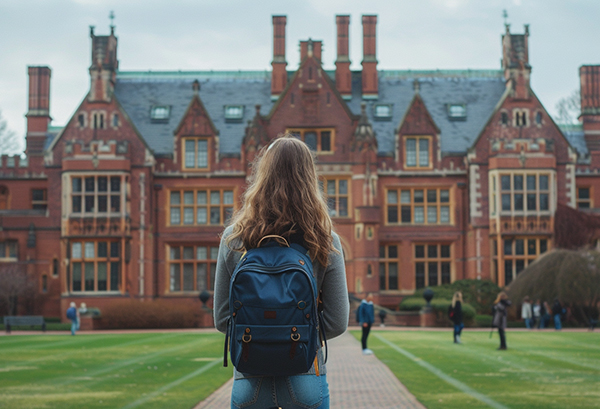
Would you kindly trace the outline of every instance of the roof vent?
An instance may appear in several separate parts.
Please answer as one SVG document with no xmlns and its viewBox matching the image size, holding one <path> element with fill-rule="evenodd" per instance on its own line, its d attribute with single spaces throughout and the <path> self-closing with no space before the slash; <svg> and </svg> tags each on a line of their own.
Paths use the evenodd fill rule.
<svg viewBox="0 0 600 409">
<path fill-rule="evenodd" d="M 242 122 L 244 115 L 244 105 L 226 105 L 224 108 L 225 121 L 229 123 L 236 122 Z"/>
</svg>

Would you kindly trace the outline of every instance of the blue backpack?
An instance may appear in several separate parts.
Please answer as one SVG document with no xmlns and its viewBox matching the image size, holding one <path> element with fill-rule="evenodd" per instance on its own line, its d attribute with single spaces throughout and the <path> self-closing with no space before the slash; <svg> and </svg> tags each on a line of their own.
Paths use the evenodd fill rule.
<svg viewBox="0 0 600 409">
<path fill-rule="evenodd" d="M 71 307 L 67 309 L 66 313 L 66 317 L 71 320 L 76 319 L 76 311 L 75 307 Z"/>
<path fill-rule="evenodd" d="M 224 366 L 227 366 L 227 350 L 228 342 L 232 362 L 239 372 L 255 375 L 270 376 L 287 376 L 307 372 L 313 365 L 319 345 L 319 327 L 325 343 L 325 338 L 318 309 L 317 284 L 313 272 L 312 263 L 305 248 L 295 243 L 289 245 L 285 239 L 279 236 L 266 236 L 259 243 L 259 247 L 248 251 L 244 254 L 235 268 L 230 281 L 229 300 L 230 313 L 225 341 Z M 280 247 L 277 242 L 271 241 L 260 247 L 260 243 L 266 238 L 275 238 L 284 242 L 288 247 Z"/>
</svg>

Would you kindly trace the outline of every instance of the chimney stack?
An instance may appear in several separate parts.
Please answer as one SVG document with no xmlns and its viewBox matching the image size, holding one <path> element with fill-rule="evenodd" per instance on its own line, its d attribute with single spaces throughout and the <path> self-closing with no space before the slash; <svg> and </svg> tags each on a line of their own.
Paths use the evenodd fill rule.
<svg viewBox="0 0 600 409">
<path fill-rule="evenodd" d="M 581 66 L 579 70 L 580 80 L 581 108 L 581 121 L 583 126 L 584 136 L 589 151 L 596 159 L 592 158 L 592 163 L 597 163 L 597 157 L 600 153 L 600 65 L 591 66 L 591 64 L 586 66 Z"/>
<path fill-rule="evenodd" d="M 43 66 L 28 67 L 29 83 L 28 114 L 26 114 L 27 122 L 26 152 L 28 156 L 33 155 L 41 155 L 43 152 L 46 136 L 51 118 L 49 114 L 50 85 L 51 71 L 49 67 Z"/>
<path fill-rule="evenodd" d="M 338 91 L 344 99 L 351 99 L 352 86 L 349 55 L 349 33 L 350 15 L 336 15 L 337 35 L 337 58 L 335 63 L 336 67 L 335 79 L 336 87 Z"/>
<path fill-rule="evenodd" d="M 362 95 L 363 99 L 378 99 L 378 78 L 376 52 L 376 33 L 377 15 L 362 15 L 363 33 L 363 40 L 362 83 Z"/>
<path fill-rule="evenodd" d="M 111 102 L 116 81 L 116 73 L 118 69 L 117 48 L 118 42 L 114 32 L 114 27 L 111 26 L 111 33 L 107 36 L 99 36 L 95 35 L 93 26 L 90 26 L 90 35 L 92 42 L 92 61 L 89 69 L 91 84 L 88 99 L 91 102 Z"/>
<path fill-rule="evenodd" d="M 589 66 L 580 66 L 580 78 L 581 110 L 582 115 L 600 115 L 600 65 Z"/>
<path fill-rule="evenodd" d="M 287 85 L 287 71 L 286 69 L 287 63 L 285 59 L 285 38 L 286 16 L 272 16 L 273 26 L 273 53 L 271 87 L 271 99 L 277 99 Z"/>
</svg>

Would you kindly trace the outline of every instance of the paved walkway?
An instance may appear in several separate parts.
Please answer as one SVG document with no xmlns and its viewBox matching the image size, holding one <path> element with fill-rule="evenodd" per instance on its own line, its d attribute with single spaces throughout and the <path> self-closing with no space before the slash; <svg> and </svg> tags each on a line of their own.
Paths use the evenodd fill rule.
<svg viewBox="0 0 600 409">
<path fill-rule="evenodd" d="M 401 409 L 405 408 L 420 409 L 425 409 L 408 390 L 404 387 L 387 367 L 373 355 L 367 356 L 362 355 L 360 344 L 350 333 L 346 332 L 341 336 L 329 342 L 330 351 L 327 366 L 328 378 L 330 393 L 330 406 L 334 409 Z M 198 405 L 193 409 L 224 409 L 230 407 L 230 397 L 233 380 L 230 380 L 219 389 Z"/>
</svg>

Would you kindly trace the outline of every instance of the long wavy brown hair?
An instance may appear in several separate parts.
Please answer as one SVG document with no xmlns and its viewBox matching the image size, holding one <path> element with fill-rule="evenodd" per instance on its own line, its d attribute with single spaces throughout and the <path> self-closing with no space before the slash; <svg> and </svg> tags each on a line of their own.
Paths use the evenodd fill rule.
<svg viewBox="0 0 600 409">
<path fill-rule="evenodd" d="M 320 188 L 313 154 L 305 143 L 286 133 L 261 150 L 253 164 L 250 184 L 243 196 L 243 206 L 232 216 L 233 233 L 227 237 L 226 242 L 233 250 L 242 251 L 258 247 L 260 240 L 267 235 L 281 235 L 288 236 L 297 232 L 303 232 L 303 237 L 311 258 L 326 267 L 329 252 L 333 250 L 332 225 L 327 205 Z M 232 248 L 232 243 L 238 240 L 240 244 Z"/>
</svg>

